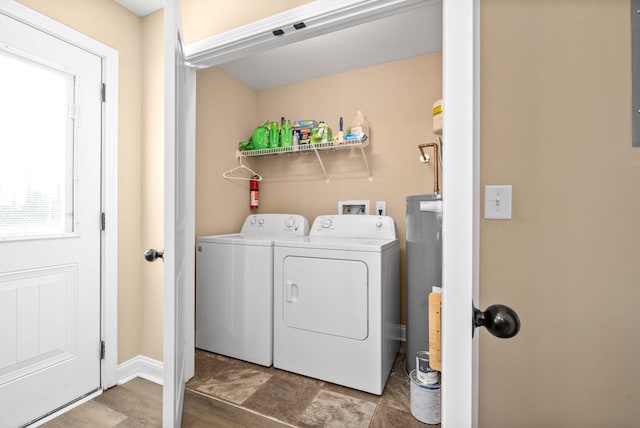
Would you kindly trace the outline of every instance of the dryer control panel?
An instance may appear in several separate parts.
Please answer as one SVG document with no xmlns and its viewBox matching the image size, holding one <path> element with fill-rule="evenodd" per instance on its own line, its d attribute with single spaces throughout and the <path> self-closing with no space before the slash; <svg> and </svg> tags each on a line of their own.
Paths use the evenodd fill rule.
<svg viewBox="0 0 640 428">
<path fill-rule="evenodd" d="M 372 238 L 397 239 L 397 232 L 395 223 L 392 217 L 388 216 L 362 215 L 324 215 L 316 218 L 311 228 L 309 236 L 339 238 L 347 237 L 352 238 Z"/>
<path fill-rule="evenodd" d="M 245 220 L 240 233 L 247 235 L 262 235 L 285 236 L 307 236 L 309 232 L 309 225 L 307 220 L 304 216 L 295 214 L 253 214 L 248 216 Z"/>
</svg>

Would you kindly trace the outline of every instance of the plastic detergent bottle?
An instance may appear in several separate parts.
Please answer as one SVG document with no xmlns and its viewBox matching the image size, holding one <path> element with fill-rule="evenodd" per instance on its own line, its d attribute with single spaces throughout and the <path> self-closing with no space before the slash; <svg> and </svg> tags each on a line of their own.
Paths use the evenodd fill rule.
<svg viewBox="0 0 640 428">
<path fill-rule="evenodd" d="M 279 128 L 278 123 L 274 121 L 275 122 L 271 122 L 270 129 L 269 142 L 268 144 L 269 148 L 275 148 L 279 146 Z"/>
<path fill-rule="evenodd" d="M 265 121 L 264 123 L 256 128 L 255 129 L 252 135 L 251 142 L 252 140 L 253 149 L 264 149 L 268 147 L 269 137 L 269 122 Z"/>
<path fill-rule="evenodd" d="M 293 145 L 292 130 L 291 125 L 289 120 L 284 120 L 284 121 L 281 128 L 281 146 L 284 147 L 290 147 Z"/>
<path fill-rule="evenodd" d="M 332 132 L 330 128 L 326 125 L 324 121 L 320 121 L 317 127 L 312 128 L 310 136 L 311 142 L 314 144 L 318 144 L 330 142 L 332 141 Z"/>
<path fill-rule="evenodd" d="M 359 110 L 354 118 L 351 123 L 351 128 L 350 133 L 354 135 L 358 139 L 362 140 L 364 136 L 369 134 L 369 124 L 366 120 L 362 111 Z"/>
</svg>

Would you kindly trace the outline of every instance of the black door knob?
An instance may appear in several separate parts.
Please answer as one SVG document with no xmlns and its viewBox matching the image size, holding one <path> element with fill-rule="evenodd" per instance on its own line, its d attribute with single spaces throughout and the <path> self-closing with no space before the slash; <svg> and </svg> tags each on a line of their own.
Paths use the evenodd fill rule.
<svg viewBox="0 0 640 428">
<path fill-rule="evenodd" d="M 491 334 L 499 338 L 510 338 L 518 334 L 521 324 L 517 313 L 512 309 L 507 306 L 499 304 L 489 306 L 483 313 L 473 305 L 473 317 L 472 338 L 476 327 L 484 326 Z"/>
<path fill-rule="evenodd" d="M 159 258 L 163 260 L 163 253 L 162 251 L 158 251 L 154 249 L 148 249 L 144 254 L 145 259 L 149 262 L 153 262 L 157 260 Z"/>
</svg>

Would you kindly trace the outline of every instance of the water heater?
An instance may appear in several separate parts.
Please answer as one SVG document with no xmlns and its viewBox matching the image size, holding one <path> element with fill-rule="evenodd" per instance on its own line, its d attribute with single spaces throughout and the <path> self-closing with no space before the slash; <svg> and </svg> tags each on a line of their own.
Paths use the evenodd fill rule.
<svg viewBox="0 0 640 428">
<path fill-rule="evenodd" d="M 429 294 L 434 286 L 442 287 L 442 194 L 408 196 L 406 200 L 406 318 L 406 353 L 405 370 L 409 373 L 416 368 L 416 352 L 429 350 Z"/>
</svg>

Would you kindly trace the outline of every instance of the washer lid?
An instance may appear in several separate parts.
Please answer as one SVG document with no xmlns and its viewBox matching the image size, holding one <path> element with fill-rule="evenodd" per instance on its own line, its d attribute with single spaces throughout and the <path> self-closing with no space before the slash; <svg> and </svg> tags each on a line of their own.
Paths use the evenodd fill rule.
<svg viewBox="0 0 640 428">
<path fill-rule="evenodd" d="M 273 237 L 249 235 L 238 233 L 232 234 L 204 236 L 197 237 L 196 242 L 199 243 L 213 243 L 231 245 L 245 245 L 273 247 L 274 242 Z"/>
</svg>

